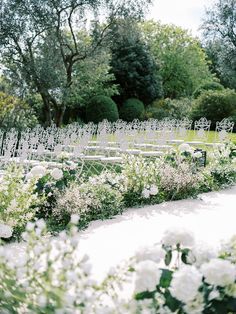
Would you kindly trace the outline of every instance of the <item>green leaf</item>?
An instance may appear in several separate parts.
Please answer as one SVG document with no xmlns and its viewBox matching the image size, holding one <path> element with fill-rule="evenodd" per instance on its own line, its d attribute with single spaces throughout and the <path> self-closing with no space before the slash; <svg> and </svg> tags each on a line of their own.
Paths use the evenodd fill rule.
<svg viewBox="0 0 236 314">
<path fill-rule="evenodd" d="M 169 288 L 172 278 L 173 272 L 167 269 L 162 269 L 162 274 L 160 280 L 160 286 L 163 288 Z"/>
<path fill-rule="evenodd" d="M 169 250 L 169 252 L 168 250 L 165 256 L 165 262 L 166 266 L 169 266 L 172 260 L 172 251 Z"/>
<path fill-rule="evenodd" d="M 135 299 L 137 300 L 152 299 L 154 296 L 156 292 L 157 291 L 148 292 L 150 291 L 144 291 L 146 292 L 142 292 L 135 295 Z"/>
</svg>

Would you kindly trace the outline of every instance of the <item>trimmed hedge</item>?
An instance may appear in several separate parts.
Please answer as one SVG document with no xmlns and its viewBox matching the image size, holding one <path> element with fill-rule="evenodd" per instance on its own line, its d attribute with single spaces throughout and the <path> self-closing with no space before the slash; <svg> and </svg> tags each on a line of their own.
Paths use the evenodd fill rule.
<svg viewBox="0 0 236 314">
<path fill-rule="evenodd" d="M 110 98 L 106 96 L 100 95 L 92 98 L 86 107 L 86 113 L 87 121 L 89 122 L 91 121 L 95 123 L 98 123 L 106 119 L 111 122 L 114 122 L 119 119 L 119 115 L 117 106 L 115 102 Z"/>
<path fill-rule="evenodd" d="M 136 119 L 142 120 L 144 118 L 145 108 L 143 102 L 135 98 L 131 98 L 127 100 L 126 100 L 120 110 L 120 118 L 125 121 L 130 122 Z"/>
<path fill-rule="evenodd" d="M 226 89 L 222 91 L 208 91 L 202 94 L 196 99 L 191 115 L 192 119 L 197 120 L 202 117 L 206 117 L 208 119 L 212 121 L 212 127 L 215 127 L 217 121 L 221 121 L 224 118 L 228 118 L 232 117 L 236 115 L 236 93 L 234 90 Z"/>
</svg>

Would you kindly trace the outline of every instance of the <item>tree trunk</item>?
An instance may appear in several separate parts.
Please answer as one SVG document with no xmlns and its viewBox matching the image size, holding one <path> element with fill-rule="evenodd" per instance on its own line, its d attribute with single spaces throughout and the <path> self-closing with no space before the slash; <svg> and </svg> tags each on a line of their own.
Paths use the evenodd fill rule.
<svg viewBox="0 0 236 314">
<path fill-rule="evenodd" d="M 61 106 L 63 107 L 57 108 L 57 110 L 55 112 L 55 122 L 57 126 L 57 127 L 61 127 L 63 123 L 63 121 L 65 110 L 65 106 Z"/>
<path fill-rule="evenodd" d="M 45 127 L 47 127 L 51 125 L 52 124 L 52 120 L 51 107 L 49 99 L 44 93 L 40 93 L 43 101 L 44 106 L 43 107 L 43 115 Z"/>
</svg>

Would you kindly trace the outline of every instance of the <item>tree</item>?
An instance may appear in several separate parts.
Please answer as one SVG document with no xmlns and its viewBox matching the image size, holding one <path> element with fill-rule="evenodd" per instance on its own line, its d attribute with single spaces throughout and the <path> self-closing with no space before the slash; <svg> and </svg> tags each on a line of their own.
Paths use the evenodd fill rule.
<svg viewBox="0 0 236 314">
<path fill-rule="evenodd" d="M 143 14 L 143 7 L 146 7 L 150 0 L 127 1 L 103 0 L 6 0 L 2 3 L 0 25 L 0 48 L 1 60 L 15 81 L 22 82 L 31 90 L 40 94 L 43 102 L 43 107 L 46 124 L 51 124 L 53 117 L 57 125 L 61 125 L 71 91 L 72 86 L 75 78 L 74 73 L 76 65 L 85 60 L 92 57 L 97 50 L 101 47 L 104 40 L 108 34 L 111 27 L 116 21 L 118 17 L 140 18 Z M 102 16 L 104 22 L 102 27 L 99 20 Z"/>
<path fill-rule="evenodd" d="M 111 44 L 111 50 L 112 56 L 111 63 L 112 71 L 115 76 L 115 83 L 119 85 L 119 96 L 115 97 L 116 100 L 120 106 L 125 100 L 131 98 L 137 98 L 147 105 L 157 98 L 162 97 L 162 89 L 161 80 L 157 67 L 148 47 L 141 38 L 140 33 L 135 25 L 130 23 L 130 21 L 124 21 L 120 20 L 118 26 L 113 30 Z"/>
<path fill-rule="evenodd" d="M 204 22 L 202 27 L 204 31 L 206 48 L 208 52 L 209 56 L 213 61 L 214 67 L 224 85 L 231 88 L 236 88 L 236 19 L 236 0 L 218 0 L 211 8 L 207 10 L 206 14 L 206 18 Z"/>
<path fill-rule="evenodd" d="M 156 62 L 160 67 L 160 74 L 163 80 L 164 97 L 178 98 L 192 95 L 193 91 L 200 85 L 207 82 L 213 81 L 214 77 L 210 72 L 209 67 L 205 53 L 197 39 L 192 37 L 188 32 L 179 27 L 172 25 L 163 25 L 158 22 L 148 21 L 141 24 L 140 27 L 146 42 L 148 43 L 155 58 Z"/>
</svg>

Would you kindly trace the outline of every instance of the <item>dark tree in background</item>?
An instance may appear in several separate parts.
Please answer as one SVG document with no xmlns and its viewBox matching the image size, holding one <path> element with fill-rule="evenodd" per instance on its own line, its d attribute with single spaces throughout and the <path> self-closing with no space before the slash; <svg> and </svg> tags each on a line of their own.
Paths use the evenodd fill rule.
<svg viewBox="0 0 236 314">
<path fill-rule="evenodd" d="M 3 0 L 0 6 L 0 62 L 4 64 L 6 71 L 16 82 L 20 82 L 32 92 L 40 94 L 42 99 L 45 124 L 50 125 L 54 120 L 59 127 L 62 123 L 64 115 L 70 99 L 76 72 L 76 78 L 79 74 L 77 66 L 80 62 L 92 57 L 102 45 L 110 30 L 118 18 L 125 18 L 140 19 L 151 0 L 69 0 Z"/>
<path fill-rule="evenodd" d="M 125 21 L 120 21 L 119 25 L 114 30 L 113 28 L 111 50 L 112 54 L 111 67 L 116 79 L 115 83 L 120 85 L 119 91 L 120 95 L 115 97 L 116 100 L 120 106 L 125 100 L 131 98 L 136 98 L 141 100 L 146 106 L 154 100 L 162 96 L 162 88 L 161 79 L 158 73 L 158 67 L 147 46 L 142 39 L 136 27 L 129 22 Z"/>
<path fill-rule="evenodd" d="M 207 16 L 203 25 L 206 43 L 206 50 L 209 56 L 213 63 L 213 70 L 218 74 L 221 81 L 225 86 L 236 89 L 236 0 L 218 0 L 212 8 L 207 11 Z"/>
</svg>

